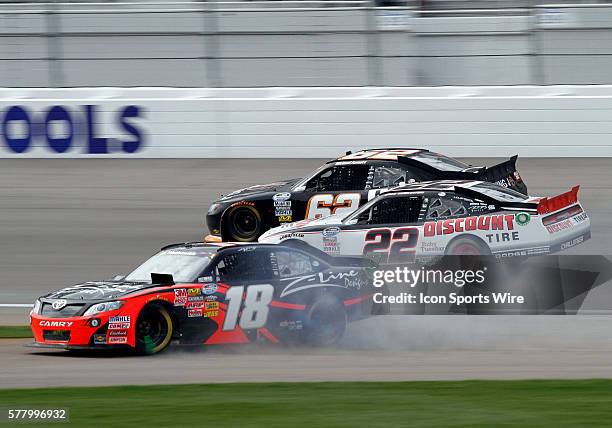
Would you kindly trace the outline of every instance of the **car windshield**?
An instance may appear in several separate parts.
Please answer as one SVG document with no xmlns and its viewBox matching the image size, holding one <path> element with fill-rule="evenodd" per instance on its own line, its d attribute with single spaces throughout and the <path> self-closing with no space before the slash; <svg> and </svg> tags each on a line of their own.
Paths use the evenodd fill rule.
<svg viewBox="0 0 612 428">
<path fill-rule="evenodd" d="M 151 282 L 151 273 L 168 274 L 172 275 L 175 282 L 179 283 L 188 282 L 196 282 L 198 277 L 208 265 L 216 253 L 216 249 L 206 248 L 192 248 L 173 248 L 161 251 L 150 258 L 128 275 L 124 280 L 138 282 Z"/>
<path fill-rule="evenodd" d="M 378 200 L 377 198 L 373 198 L 373 199 L 369 201 L 356 210 L 351 213 L 343 218 L 341 221 L 345 224 L 350 224 L 352 219 L 353 220 L 358 220 L 361 214 L 365 212 L 368 212 L 374 203 Z"/>
<path fill-rule="evenodd" d="M 448 171 L 461 171 L 469 168 L 469 165 L 459 161 L 437 153 L 431 152 L 420 152 L 412 157 L 413 158 L 439 170 Z"/>
<path fill-rule="evenodd" d="M 490 183 L 483 182 L 473 186 L 472 189 L 476 190 L 497 200 L 503 201 L 514 202 L 520 202 L 524 201 L 528 199 L 528 197 L 518 192 L 508 188 L 506 188 Z"/>
<path fill-rule="evenodd" d="M 304 186 L 314 177 L 321 173 L 325 169 L 329 168 L 330 164 L 324 164 L 315 170 L 315 171 L 304 178 L 300 180 L 295 184 L 293 188 L 294 190 Z"/>
</svg>

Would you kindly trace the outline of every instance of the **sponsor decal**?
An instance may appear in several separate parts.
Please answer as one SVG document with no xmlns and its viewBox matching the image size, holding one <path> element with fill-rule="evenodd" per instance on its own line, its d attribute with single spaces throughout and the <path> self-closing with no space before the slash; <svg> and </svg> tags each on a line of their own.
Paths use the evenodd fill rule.
<svg viewBox="0 0 612 428">
<path fill-rule="evenodd" d="M 552 224 L 546 226 L 547 231 L 551 234 L 552 234 L 565 230 L 572 228 L 574 224 L 573 223 L 570 219 L 567 219 L 560 222 Z"/>
<path fill-rule="evenodd" d="M 290 208 L 291 206 L 291 201 L 274 201 L 274 205 L 275 207 L 284 208 Z"/>
<path fill-rule="evenodd" d="M 207 311 L 203 313 L 203 317 L 209 317 L 207 318 L 216 317 L 218 316 L 218 311 Z"/>
<path fill-rule="evenodd" d="M 333 237 L 339 234 L 341 230 L 340 229 L 339 227 L 327 227 L 329 228 L 325 228 L 322 232 L 322 235 L 325 237 Z"/>
<path fill-rule="evenodd" d="M 108 340 L 108 344 L 126 344 L 128 338 L 126 337 L 109 337 Z"/>
<path fill-rule="evenodd" d="M 284 320 L 279 323 L 280 328 L 285 328 L 289 330 L 289 331 L 298 330 L 302 330 L 303 328 L 302 321 Z"/>
<path fill-rule="evenodd" d="M 108 330 L 118 330 L 129 329 L 130 327 L 130 323 L 109 323 L 108 326 Z"/>
<path fill-rule="evenodd" d="M 570 241 L 562 243 L 561 246 L 561 250 L 563 250 L 569 248 L 570 248 L 583 242 L 584 240 L 584 235 L 582 235 Z"/>
<path fill-rule="evenodd" d="M 241 206 L 249 206 L 254 207 L 255 205 L 255 203 L 250 201 L 238 201 L 240 202 L 236 202 L 230 205 L 230 207 Z"/>
<path fill-rule="evenodd" d="M 421 244 L 421 251 L 424 253 L 443 253 L 444 251 L 444 247 L 440 246 L 436 243 L 434 242 L 422 241 Z"/>
<path fill-rule="evenodd" d="M 216 301 L 218 300 L 218 296 L 214 295 L 209 295 L 211 296 L 207 296 L 206 295 L 205 300 L 210 302 L 211 301 Z"/>
<path fill-rule="evenodd" d="M 275 211 L 275 216 L 279 217 L 280 216 L 291 216 L 292 214 L 292 210 L 290 209 L 285 209 L 277 208 Z"/>
<path fill-rule="evenodd" d="M 286 201 L 290 199 L 291 197 L 291 193 L 287 192 L 282 192 L 284 193 L 278 193 L 273 196 L 273 200 L 276 202 Z"/>
<path fill-rule="evenodd" d="M 424 224 L 424 236 L 429 237 L 439 235 L 447 235 L 456 233 L 460 233 L 468 231 L 482 230 L 486 231 L 491 230 L 514 230 L 514 214 L 508 214 L 506 215 L 485 215 L 443 220 L 429 221 Z"/>
<path fill-rule="evenodd" d="M 280 236 L 279 240 L 284 240 L 292 238 L 303 238 L 305 235 L 302 233 L 292 232 L 294 233 L 288 233 Z"/>
<path fill-rule="evenodd" d="M 93 339 L 94 344 L 106 344 L 106 336 L 103 334 L 94 334 Z"/>
<path fill-rule="evenodd" d="M 74 149 L 86 154 L 133 153 L 141 149 L 144 142 L 144 131 L 134 124 L 135 119 L 142 117 L 144 110 L 141 106 L 129 105 L 123 106 L 106 119 L 98 112 L 109 108 L 93 105 L 83 105 L 77 106 L 55 105 L 46 107 L 44 111 L 37 111 L 25 106 L 14 105 L 6 108 L 0 115 L 4 116 L 0 120 L 3 125 L 0 133 L 9 151 L 16 153 L 24 153 L 37 146 L 49 148 L 54 153 L 65 153 Z M 112 125 L 112 129 L 105 130 L 114 137 L 104 137 L 98 133 L 103 124 Z M 114 138 L 122 133 L 124 137 Z"/>
<path fill-rule="evenodd" d="M 515 222 L 520 226 L 524 226 L 530 222 L 531 216 L 529 213 L 521 212 L 522 213 L 517 213 L 515 216 Z"/>
<path fill-rule="evenodd" d="M 193 302 L 202 301 L 204 300 L 204 296 L 200 295 L 198 296 L 192 296 L 187 298 L 188 303 L 189 302 Z"/>
<path fill-rule="evenodd" d="M 189 309 L 188 312 L 188 317 L 202 317 L 203 313 L 203 310 L 200 308 L 196 308 L 198 309 Z"/>
<path fill-rule="evenodd" d="M 578 223 L 579 223 L 586 220 L 588 217 L 586 213 L 587 212 L 584 212 L 580 214 L 573 217 L 574 221 L 575 221 Z"/>
<path fill-rule="evenodd" d="M 203 308 L 205 303 L 204 301 L 197 301 L 195 302 L 187 302 L 185 306 L 186 309 Z"/>
<path fill-rule="evenodd" d="M 175 295 L 174 306 L 183 306 L 186 304 L 188 297 L 187 290 L 183 288 L 179 289 L 175 289 L 174 291 Z"/>
<path fill-rule="evenodd" d="M 70 327 L 74 323 L 71 321 L 53 321 L 43 320 L 39 322 L 39 325 L 43 327 Z"/>
<path fill-rule="evenodd" d="M 346 272 L 333 273 L 332 271 L 300 276 L 292 278 L 285 278 L 281 280 L 289 282 L 282 291 L 279 297 L 281 298 L 299 291 L 315 288 L 324 287 L 353 288 L 358 290 L 367 283 L 360 277 L 359 272 L 353 270 Z"/>
<path fill-rule="evenodd" d="M 131 321 L 131 317 L 129 316 L 114 316 L 109 318 L 109 323 L 126 323 L 130 324 Z"/>
<path fill-rule="evenodd" d="M 197 296 L 201 294 L 201 288 L 189 288 L 187 291 L 187 295 L 190 296 Z"/>
<path fill-rule="evenodd" d="M 287 215 L 283 216 L 279 216 L 278 218 L 279 222 L 292 222 L 292 215 Z"/>
<path fill-rule="evenodd" d="M 219 303 L 217 302 L 206 302 L 205 304 L 205 308 L 207 311 L 211 310 L 215 310 L 215 311 L 219 309 Z"/>
<path fill-rule="evenodd" d="M 113 330 L 108 332 L 108 335 L 111 336 L 119 337 L 120 336 L 127 336 L 128 334 L 128 330 Z"/>
<path fill-rule="evenodd" d="M 485 235 L 489 243 L 495 243 L 515 241 L 519 241 L 520 239 L 519 233 L 516 231 L 511 232 L 506 232 L 491 234 L 487 234 Z"/>
<path fill-rule="evenodd" d="M 58 311 L 62 309 L 66 306 L 67 302 L 67 301 L 63 299 L 58 299 L 60 300 L 57 300 L 52 303 L 52 307 L 53 309 Z"/>
<path fill-rule="evenodd" d="M 210 295 L 216 293 L 218 288 L 216 283 L 210 283 L 202 286 L 201 290 L 204 295 Z"/>
</svg>

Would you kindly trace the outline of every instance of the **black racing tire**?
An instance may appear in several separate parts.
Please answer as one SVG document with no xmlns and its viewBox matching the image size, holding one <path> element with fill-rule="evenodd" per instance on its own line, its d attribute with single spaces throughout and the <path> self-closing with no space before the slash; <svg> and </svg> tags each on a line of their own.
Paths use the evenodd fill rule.
<svg viewBox="0 0 612 428">
<path fill-rule="evenodd" d="M 157 303 L 151 303 L 144 307 L 138 316 L 135 327 L 136 331 L 136 352 L 143 355 L 151 355 L 159 353 L 166 349 L 169 345 L 172 339 L 174 331 L 174 324 L 171 316 L 167 309 L 162 305 Z"/>
<path fill-rule="evenodd" d="M 343 304 L 335 299 L 322 298 L 314 303 L 310 308 L 308 312 L 308 317 L 304 331 L 304 342 L 309 345 L 319 347 L 335 345 L 344 335 L 348 321 L 348 315 Z"/>
<path fill-rule="evenodd" d="M 255 242 L 259 236 L 263 233 L 263 223 L 261 215 L 257 209 L 251 206 L 245 205 L 240 205 L 230 209 L 226 216 L 226 224 L 227 224 L 225 232 L 228 241 L 247 242 Z"/>
</svg>

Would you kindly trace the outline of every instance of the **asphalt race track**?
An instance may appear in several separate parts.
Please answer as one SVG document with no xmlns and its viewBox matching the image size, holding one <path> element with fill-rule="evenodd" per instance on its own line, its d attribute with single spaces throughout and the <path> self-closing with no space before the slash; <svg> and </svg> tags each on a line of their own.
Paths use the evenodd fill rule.
<svg viewBox="0 0 612 428">
<path fill-rule="evenodd" d="M 163 383 L 274 380 L 369 380 L 558 377 L 611 377 L 612 367 L 609 357 L 612 346 L 612 316 L 436 317 L 401 316 L 372 319 L 352 326 L 339 350 L 299 350 L 272 348 L 227 349 L 200 351 L 182 349 L 148 358 L 110 358 L 74 357 L 62 352 L 43 353 L 22 347 L 24 340 L 0 340 L 0 387 L 84 384 Z M 199 240 L 205 233 L 204 216 L 209 203 L 219 195 L 249 185 L 302 176 L 321 164 L 323 160 L 70 160 L 0 159 L 0 304 L 30 303 L 43 293 L 85 280 L 102 279 L 125 273 L 162 246 L 174 242 Z M 612 254 L 612 159 L 524 159 L 519 159 L 518 166 L 533 195 L 556 195 L 580 183 L 580 198 L 591 218 L 593 239 L 564 254 Z M 0 325 L 27 323 L 27 309 L 0 307 Z M 473 164 L 492 164 L 499 159 L 477 159 Z"/>
</svg>

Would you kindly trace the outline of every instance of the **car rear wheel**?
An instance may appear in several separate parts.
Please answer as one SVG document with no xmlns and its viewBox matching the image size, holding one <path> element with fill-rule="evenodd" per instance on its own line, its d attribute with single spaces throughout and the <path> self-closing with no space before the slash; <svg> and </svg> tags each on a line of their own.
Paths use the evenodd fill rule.
<svg viewBox="0 0 612 428">
<path fill-rule="evenodd" d="M 347 324 L 347 314 L 343 304 L 335 300 L 322 299 L 316 302 L 310 309 L 305 330 L 305 343 L 315 346 L 329 346 L 338 342 L 344 334 Z"/>
<path fill-rule="evenodd" d="M 256 208 L 249 206 L 239 206 L 232 209 L 228 214 L 227 218 L 228 222 L 227 231 L 227 235 L 230 241 L 249 242 L 256 241 L 262 231 L 262 223 L 261 216 Z"/>
<path fill-rule="evenodd" d="M 148 304 L 141 312 L 138 317 L 136 324 L 136 349 L 138 353 L 149 355 L 155 354 L 160 352 L 167 348 L 172 338 L 174 328 L 171 316 L 165 307 L 158 304 Z"/>
</svg>

